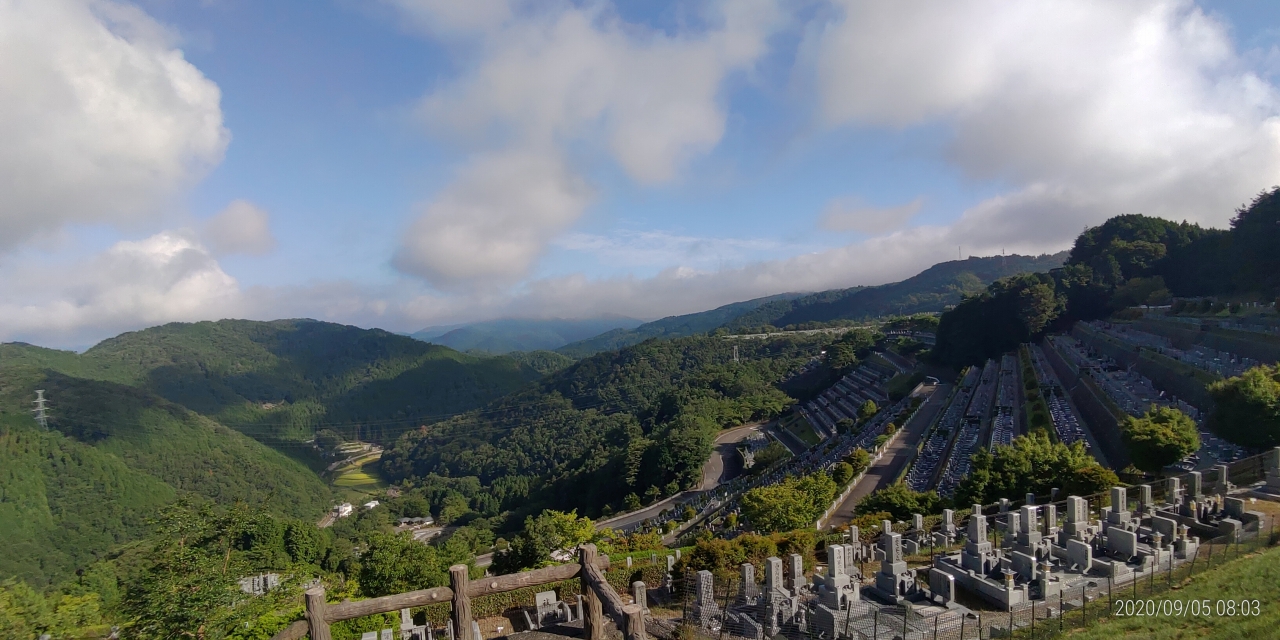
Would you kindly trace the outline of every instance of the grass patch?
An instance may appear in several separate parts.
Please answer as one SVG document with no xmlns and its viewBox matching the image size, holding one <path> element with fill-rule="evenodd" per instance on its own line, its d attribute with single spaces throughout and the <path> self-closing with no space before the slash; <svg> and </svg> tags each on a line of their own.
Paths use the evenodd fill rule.
<svg viewBox="0 0 1280 640">
<path fill-rule="evenodd" d="M 779 423 L 779 427 L 795 436 L 808 446 L 812 447 L 820 443 L 821 439 L 814 428 L 803 416 L 796 412 L 782 418 Z"/>
<path fill-rule="evenodd" d="M 895 402 L 905 397 L 919 384 L 925 380 L 926 375 L 922 372 L 897 374 L 887 383 L 887 392 L 891 400 Z"/>
<path fill-rule="evenodd" d="M 1259 616 L 1168 617 L 1143 617 L 1109 618 L 1067 636 L 1076 640 L 1112 640 L 1116 638 L 1137 638 L 1161 640 L 1178 640 L 1194 638 L 1229 639 L 1270 639 L 1280 637 L 1280 549 L 1273 548 L 1261 553 L 1248 555 L 1229 562 L 1221 567 L 1193 577 L 1180 588 L 1152 599 L 1158 602 L 1164 600 L 1209 600 L 1214 603 L 1220 600 L 1233 599 L 1238 602 L 1242 599 L 1261 601 Z"/>
</svg>

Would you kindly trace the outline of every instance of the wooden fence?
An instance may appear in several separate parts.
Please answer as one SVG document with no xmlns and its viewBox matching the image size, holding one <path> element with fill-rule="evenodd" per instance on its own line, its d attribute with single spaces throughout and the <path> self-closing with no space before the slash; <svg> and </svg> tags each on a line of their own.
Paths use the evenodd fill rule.
<svg viewBox="0 0 1280 640">
<path fill-rule="evenodd" d="M 353 602 L 327 603 L 323 586 L 313 587 L 305 592 L 306 619 L 297 621 L 274 636 L 272 640 L 298 640 L 308 637 L 312 640 L 331 640 L 329 625 L 334 622 L 445 602 L 451 602 L 451 618 L 455 640 L 478 640 L 472 625 L 471 598 L 563 581 L 580 577 L 583 597 L 583 640 L 601 640 L 604 636 L 604 614 L 608 614 L 623 633 L 626 640 L 647 640 L 643 610 L 639 604 L 626 604 L 607 581 L 604 572 L 609 566 L 608 556 L 599 556 L 595 545 L 585 544 L 579 548 L 579 563 L 554 566 L 520 573 L 485 578 L 471 582 L 466 564 L 450 566 L 450 586 L 416 591 Z"/>
</svg>

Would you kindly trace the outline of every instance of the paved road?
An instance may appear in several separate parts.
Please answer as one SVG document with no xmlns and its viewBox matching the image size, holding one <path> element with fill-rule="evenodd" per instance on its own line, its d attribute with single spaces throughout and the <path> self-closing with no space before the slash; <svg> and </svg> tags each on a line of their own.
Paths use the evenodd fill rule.
<svg viewBox="0 0 1280 640">
<path fill-rule="evenodd" d="M 831 526 L 845 524 L 854 518 L 854 508 L 861 500 L 874 491 L 889 486 L 896 479 L 913 454 L 925 431 L 943 409 L 954 384 L 944 383 L 936 386 L 924 405 L 911 421 L 904 426 L 905 430 L 884 453 L 880 460 L 876 461 L 855 487 L 848 497 L 837 509 L 830 521 Z"/>
<path fill-rule="evenodd" d="M 597 526 L 615 528 L 624 528 L 655 516 L 664 509 L 689 501 L 731 479 L 741 472 L 741 464 L 733 446 L 750 435 L 763 429 L 763 423 L 749 423 L 721 432 L 714 441 L 713 453 L 704 465 L 702 482 L 698 490 L 685 491 L 643 509 L 615 519 L 598 522 Z"/>
</svg>

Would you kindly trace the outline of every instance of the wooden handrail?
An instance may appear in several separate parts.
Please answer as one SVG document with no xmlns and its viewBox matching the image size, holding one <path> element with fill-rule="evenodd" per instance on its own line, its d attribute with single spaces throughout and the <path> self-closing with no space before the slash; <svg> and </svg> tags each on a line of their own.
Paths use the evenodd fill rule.
<svg viewBox="0 0 1280 640">
<path fill-rule="evenodd" d="M 583 562 L 581 566 L 584 589 L 595 595 L 604 612 L 612 618 L 617 626 L 624 634 L 625 640 L 646 640 L 647 636 L 644 620 L 643 608 L 637 604 L 624 604 L 621 598 L 609 583 L 604 574 L 596 565 L 586 561 L 596 551 L 592 545 L 583 545 Z M 592 547 L 588 553 L 588 546 Z"/>
<path fill-rule="evenodd" d="M 513 574 L 489 577 L 472 582 L 467 577 L 467 565 L 456 565 L 450 568 L 451 583 L 459 589 L 440 587 L 357 601 L 351 601 L 329 604 L 325 599 L 323 586 L 313 587 L 306 592 L 306 619 L 294 622 L 274 636 L 272 640 L 300 640 L 309 636 L 313 640 L 330 640 L 328 625 L 334 622 L 445 602 L 451 603 L 451 611 L 455 624 L 455 637 L 461 640 L 472 640 L 470 598 L 559 582 L 582 576 L 582 564 L 564 564 Z M 589 568 L 600 576 L 610 567 L 608 556 L 597 556 L 593 553 L 593 560 Z"/>
</svg>

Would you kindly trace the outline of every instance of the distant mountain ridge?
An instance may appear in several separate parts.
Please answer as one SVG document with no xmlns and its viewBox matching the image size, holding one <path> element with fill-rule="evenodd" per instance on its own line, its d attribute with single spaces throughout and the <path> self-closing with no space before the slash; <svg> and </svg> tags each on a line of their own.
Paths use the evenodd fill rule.
<svg viewBox="0 0 1280 640">
<path fill-rule="evenodd" d="M 577 319 L 537 319 L 505 318 L 466 324 L 427 328 L 414 333 L 410 337 L 464 351 L 478 351 L 494 354 L 503 354 L 518 351 L 554 350 L 567 344 L 595 336 L 608 331 L 631 329 L 641 325 L 643 321 L 623 316 L 602 316 L 597 318 Z"/>
<path fill-rule="evenodd" d="M 1045 272 L 1063 265 L 1067 257 L 1067 251 L 1035 256 L 1010 255 L 1006 256 L 978 257 L 939 263 L 905 280 L 878 286 L 831 290 L 789 299 L 778 300 L 759 306 L 728 321 L 724 326 L 732 330 L 771 326 L 780 328 L 788 326 L 837 320 L 859 320 L 888 315 L 904 315 L 923 312 L 942 312 L 947 306 L 959 303 L 965 295 L 980 293 L 990 283 L 1001 278 L 1025 272 Z"/>
<path fill-rule="evenodd" d="M 785 293 L 726 305 L 707 311 L 675 316 L 670 316 L 629 329 L 616 329 L 556 348 L 557 352 L 575 358 L 587 357 L 596 353 L 624 348 L 654 337 L 676 338 L 705 333 L 719 327 L 746 312 L 768 303 L 800 297 L 803 293 Z"/>
</svg>

